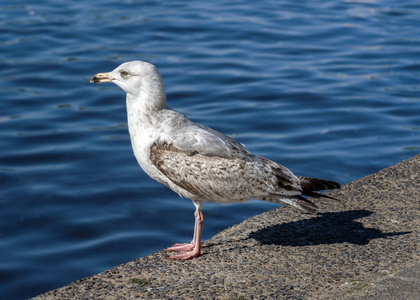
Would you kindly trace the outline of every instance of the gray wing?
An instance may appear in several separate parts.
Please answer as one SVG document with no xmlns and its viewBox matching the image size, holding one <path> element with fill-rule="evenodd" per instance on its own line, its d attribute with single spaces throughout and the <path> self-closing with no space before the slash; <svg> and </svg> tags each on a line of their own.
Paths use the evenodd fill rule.
<svg viewBox="0 0 420 300">
<path fill-rule="evenodd" d="M 199 153 L 187 154 L 170 144 L 154 144 L 151 148 L 151 160 L 155 167 L 159 170 L 172 182 L 178 186 L 194 195 L 198 198 L 206 201 L 219 202 L 226 202 L 243 201 L 268 195 L 279 194 L 287 196 L 301 194 L 299 180 L 286 168 L 264 158 L 254 157 L 254 161 L 245 161 L 238 157 L 230 158 L 215 156 L 207 156 Z"/>
<path fill-rule="evenodd" d="M 247 200 L 273 194 L 288 195 L 298 195 L 302 192 L 299 179 L 288 169 L 267 159 L 253 155 L 249 152 L 239 143 L 233 139 L 215 130 L 192 121 L 175 111 L 170 111 L 171 117 L 166 119 L 168 123 L 163 127 L 169 130 L 165 135 L 165 140 L 156 142 L 151 148 L 150 155 L 152 163 L 172 182 L 183 189 L 204 200 L 219 202 L 226 202 Z"/>
<path fill-rule="evenodd" d="M 299 179 L 288 169 L 267 159 L 253 155 L 244 149 L 242 145 L 230 138 L 207 127 L 195 123 L 188 128 L 183 127 L 184 131 L 182 135 L 174 135 L 171 142 L 154 143 L 150 151 L 150 158 L 155 167 L 159 170 L 172 182 L 183 189 L 203 200 L 217 202 L 223 202 L 242 201 L 273 194 L 288 195 L 298 195 L 302 192 Z"/>
</svg>

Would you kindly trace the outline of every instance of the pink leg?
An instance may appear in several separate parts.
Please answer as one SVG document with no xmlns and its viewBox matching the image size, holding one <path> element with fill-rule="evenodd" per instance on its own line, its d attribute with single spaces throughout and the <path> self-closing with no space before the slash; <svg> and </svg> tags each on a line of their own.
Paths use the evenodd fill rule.
<svg viewBox="0 0 420 300">
<path fill-rule="evenodd" d="M 202 207 L 201 209 L 202 203 L 195 203 L 196 209 L 195 214 L 194 212 L 195 218 L 194 234 L 192 242 L 190 243 L 181 244 L 177 243 L 170 247 L 165 249 L 167 251 L 175 251 L 179 253 L 174 255 L 173 255 L 168 258 L 174 259 L 178 259 L 184 261 L 199 256 L 201 252 L 201 238 L 203 223 L 203 218 Z"/>
</svg>

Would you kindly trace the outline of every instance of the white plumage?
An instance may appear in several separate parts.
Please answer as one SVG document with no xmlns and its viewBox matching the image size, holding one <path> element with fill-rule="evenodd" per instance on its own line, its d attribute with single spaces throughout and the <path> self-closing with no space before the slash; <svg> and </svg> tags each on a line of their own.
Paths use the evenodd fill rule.
<svg viewBox="0 0 420 300">
<path fill-rule="evenodd" d="M 338 188 L 339 184 L 332 181 L 295 176 L 290 170 L 268 159 L 251 154 L 242 145 L 231 138 L 203 125 L 194 122 L 167 106 L 163 81 L 155 66 L 146 62 L 134 61 L 125 63 L 108 73 L 99 73 L 92 77 L 91 83 L 114 82 L 128 94 L 126 98 L 128 125 L 134 155 L 142 169 L 153 179 L 167 186 L 183 197 L 191 199 L 196 207 L 194 237 L 191 243 L 175 245 L 166 249 L 179 252 L 169 258 L 185 260 L 198 256 L 201 250 L 201 234 L 203 221 L 202 203 L 206 201 L 224 203 L 238 202 L 255 199 L 287 204 L 312 213 L 317 211 L 317 206 L 300 195 L 325 197 L 315 191 Z"/>
</svg>

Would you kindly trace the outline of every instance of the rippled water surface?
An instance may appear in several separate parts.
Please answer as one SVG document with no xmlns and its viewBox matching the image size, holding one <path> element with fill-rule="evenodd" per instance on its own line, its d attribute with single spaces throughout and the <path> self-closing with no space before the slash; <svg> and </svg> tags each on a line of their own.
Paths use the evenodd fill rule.
<svg viewBox="0 0 420 300">
<path fill-rule="evenodd" d="M 89 85 L 89 76 L 102 71 L 110 71 L 124 61 L 145 60 L 157 65 L 163 76 L 170 106 L 195 120 L 236 138 L 251 151 L 282 163 L 298 174 L 326 178 L 346 183 L 382 169 L 420 152 L 420 3 L 416 1 L 378 1 L 372 0 L 324 1 L 107 1 L 18 1 L 0 5 L 0 299 L 24 299 L 159 250 L 173 243 L 192 239 L 193 219 L 193 204 L 148 178 L 135 161 L 127 131 L 124 93 L 113 84 Z M 268 203 L 251 201 L 246 204 L 205 204 L 204 240 L 248 217 L 278 206 Z"/>
</svg>

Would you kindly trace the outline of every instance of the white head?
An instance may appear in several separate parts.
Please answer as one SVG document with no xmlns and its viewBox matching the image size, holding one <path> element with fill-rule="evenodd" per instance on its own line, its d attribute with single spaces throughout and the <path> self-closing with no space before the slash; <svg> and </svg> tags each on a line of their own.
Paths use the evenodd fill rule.
<svg viewBox="0 0 420 300">
<path fill-rule="evenodd" d="M 156 67 L 149 63 L 141 61 L 130 61 L 122 64 L 112 71 L 107 73 L 99 73 L 93 76 L 90 81 L 92 83 L 113 82 L 127 93 L 127 100 L 146 102 L 141 104 L 161 108 L 166 107 L 166 99 L 164 87 L 162 79 Z"/>
</svg>

